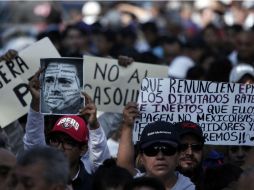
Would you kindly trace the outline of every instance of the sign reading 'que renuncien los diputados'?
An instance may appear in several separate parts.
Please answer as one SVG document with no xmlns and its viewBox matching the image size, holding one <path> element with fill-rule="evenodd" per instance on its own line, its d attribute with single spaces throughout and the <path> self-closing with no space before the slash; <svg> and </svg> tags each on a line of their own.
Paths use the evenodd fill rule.
<svg viewBox="0 0 254 190">
<path fill-rule="evenodd" d="M 162 120 L 170 122 L 175 122 L 189 120 L 199 124 L 203 131 L 206 142 L 206 144 L 217 145 L 254 145 L 254 84 L 221 83 L 217 83 L 208 81 L 187 80 L 164 78 L 145 78 L 142 82 L 138 100 L 140 112 L 140 117 L 136 122 L 134 128 L 134 134 L 133 139 L 135 143 L 138 140 L 143 129 L 147 123 L 158 120 Z"/>
</svg>

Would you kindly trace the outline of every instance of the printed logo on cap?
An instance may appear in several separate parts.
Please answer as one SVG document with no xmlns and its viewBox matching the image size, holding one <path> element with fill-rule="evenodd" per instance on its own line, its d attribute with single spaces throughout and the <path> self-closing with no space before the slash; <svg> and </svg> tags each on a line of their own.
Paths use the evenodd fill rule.
<svg viewBox="0 0 254 190">
<path fill-rule="evenodd" d="M 197 127 L 195 124 L 191 123 L 183 123 L 182 126 L 182 128 L 189 128 L 196 129 Z"/>
<path fill-rule="evenodd" d="M 64 128 L 67 129 L 73 128 L 77 131 L 79 128 L 79 124 L 76 120 L 72 118 L 67 117 L 65 118 L 60 119 L 57 125 L 59 125 Z"/>
<path fill-rule="evenodd" d="M 155 132 L 151 132 L 146 135 L 149 136 L 157 134 L 167 134 L 171 135 L 171 132 L 167 131 L 153 131 Z"/>
</svg>

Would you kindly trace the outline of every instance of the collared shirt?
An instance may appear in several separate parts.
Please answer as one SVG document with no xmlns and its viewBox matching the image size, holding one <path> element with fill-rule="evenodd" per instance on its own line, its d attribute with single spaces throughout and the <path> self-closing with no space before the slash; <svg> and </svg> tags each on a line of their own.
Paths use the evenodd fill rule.
<svg viewBox="0 0 254 190">
<path fill-rule="evenodd" d="M 73 190 L 92 190 L 92 175 L 91 175 L 86 171 L 82 162 L 80 162 L 80 167 L 78 173 L 77 173 L 78 175 L 74 177 L 76 179 L 73 179 L 71 185 L 72 183 Z"/>
</svg>

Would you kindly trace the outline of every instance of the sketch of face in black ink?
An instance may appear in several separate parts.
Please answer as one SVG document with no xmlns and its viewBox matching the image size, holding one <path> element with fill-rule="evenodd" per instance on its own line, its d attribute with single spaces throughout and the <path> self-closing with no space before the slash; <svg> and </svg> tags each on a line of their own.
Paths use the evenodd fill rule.
<svg viewBox="0 0 254 190">
<path fill-rule="evenodd" d="M 44 82 L 43 86 L 44 90 L 44 95 L 43 93 L 44 100 L 48 106 L 51 112 L 53 112 L 66 109 L 80 103 L 80 81 L 77 74 L 77 69 L 75 65 L 69 64 L 50 63 L 47 67 L 45 71 L 44 78 Z"/>
</svg>

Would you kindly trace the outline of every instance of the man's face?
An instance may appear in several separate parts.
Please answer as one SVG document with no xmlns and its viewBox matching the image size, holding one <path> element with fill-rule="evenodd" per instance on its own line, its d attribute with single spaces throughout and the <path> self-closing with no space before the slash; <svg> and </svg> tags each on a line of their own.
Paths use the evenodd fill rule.
<svg viewBox="0 0 254 190">
<path fill-rule="evenodd" d="M 8 179 L 7 185 L 9 189 L 16 190 L 49 190 L 53 189 L 53 185 L 46 182 L 45 177 L 44 179 L 45 168 L 44 164 L 42 162 L 38 162 L 33 164 L 25 166 L 21 166 L 19 165 L 15 167 L 10 176 Z"/>
<path fill-rule="evenodd" d="M 244 32 L 240 34 L 237 39 L 237 48 L 239 56 L 243 59 L 244 59 L 243 62 L 246 59 L 250 59 L 253 55 L 254 48 L 253 39 L 254 41 L 253 34 L 251 33 L 246 33 Z"/>
<path fill-rule="evenodd" d="M 68 158 L 70 165 L 72 165 L 78 162 L 79 162 L 80 158 L 87 150 L 87 145 L 81 145 L 76 141 L 74 140 L 69 136 L 65 134 L 61 133 L 56 133 L 55 135 L 50 137 L 49 140 L 49 145 L 58 149 L 64 152 L 65 156 Z"/>
<path fill-rule="evenodd" d="M 179 162 L 179 166 L 182 171 L 191 171 L 195 169 L 201 164 L 203 152 L 202 151 L 202 145 L 198 139 L 194 136 L 190 134 L 186 134 L 188 135 L 184 135 L 181 139 L 181 143 L 180 147 L 182 147 L 180 150 Z"/>
<path fill-rule="evenodd" d="M 44 89 L 44 95 L 45 101 L 51 110 L 62 110 L 71 106 L 78 102 L 80 98 L 80 84 L 79 79 L 77 76 L 77 71 L 75 66 L 70 64 L 64 64 L 53 63 L 49 64 L 45 72 Z"/>
<path fill-rule="evenodd" d="M 14 155 L 10 152 L 6 150 L 1 148 L 0 151 L 0 190 L 4 184 L 5 183 L 8 176 L 11 170 L 14 166 L 16 162 L 16 159 Z"/>
<path fill-rule="evenodd" d="M 173 155 L 167 155 L 160 150 L 157 154 L 155 155 L 150 155 L 146 154 L 146 151 L 144 150 L 141 156 L 141 160 L 146 170 L 148 176 L 157 177 L 161 178 L 166 177 L 173 174 L 177 165 L 178 159 L 178 153 L 176 147 L 174 151 L 172 154 Z M 153 147 L 154 145 L 151 146 L 146 149 L 157 149 L 159 146 L 159 150 L 160 149 L 160 145 L 155 145 L 155 147 Z M 162 145 L 162 148 L 167 147 L 166 145 Z M 172 148 L 170 147 L 169 147 L 170 149 Z"/>
<path fill-rule="evenodd" d="M 240 167 L 244 166 L 244 165 L 249 154 L 253 148 L 250 146 L 230 146 L 228 152 L 229 160 L 231 163 Z"/>
</svg>

